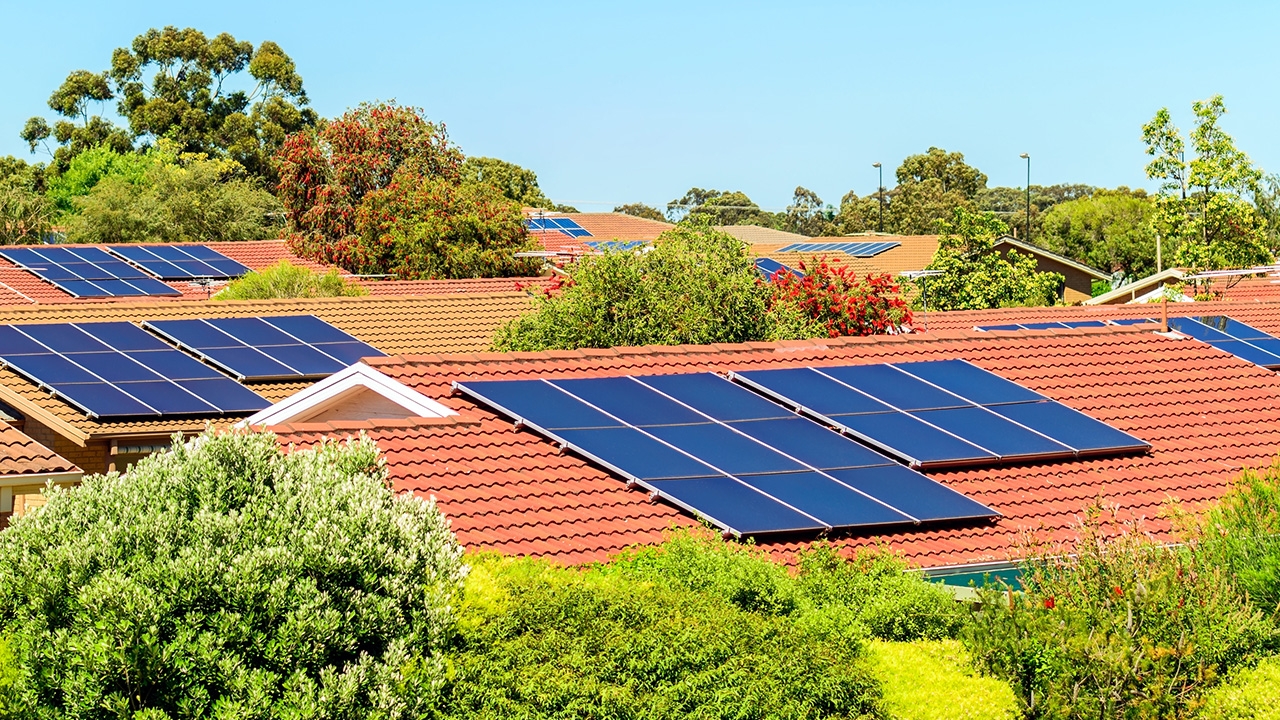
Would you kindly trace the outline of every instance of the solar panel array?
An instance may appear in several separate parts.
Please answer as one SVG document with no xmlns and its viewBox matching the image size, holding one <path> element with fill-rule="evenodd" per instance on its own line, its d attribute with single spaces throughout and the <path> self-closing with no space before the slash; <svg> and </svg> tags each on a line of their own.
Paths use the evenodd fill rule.
<svg viewBox="0 0 1280 720">
<path fill-rule="evenodd" d="M 459 390 L 722 528 L 739 535 L 819 530 L 996 517 L 998 513 L 920 474 L 712 373 L 568 380 L 483 381 L 454 383 Z"/>
<path fill-rule="evenodd" d="M 777 252 L 840 252 L 856 257 L 871 257 L 899 246 L 900 242 L 892 241 L 878 241 L 874 242 L 829 242 L 807 243 L 793 243 L 782 248 Z"/>
<path fill-rule="evenodd" d="M 647 241 L 643 240 L 622 241 L 613 240 L 609 241 L 588 241 L 584 242 L 585 245 L 594 249 L 602 251 L 627 251 L 643 247 L 651 244 Z"/>
<path fill-rule="evenodd" d="M 39 248 L 14 248 L 0 249 L 0 255 L 22 268 L 49 282 L 77 298 L 139 296 L 181 296 L 181 292 L 164 284 L 138 269 L 98 248 L 90 247 L 43 247 Z"/>
<path fill-rule="evenodd" d="M 135 325 L 125 322 L 0 326 L 0 362 L 47 389 L 94 418 L 172 415 L 200 415 L 255 412 L 270 405 L 266 400 L 199 361 L 170 346 Z"/>
<path fill-rule="evenodd" d="M 205 246 L 132 244 L 107 246 L 110 252 L 142 268 L 159 278 L 165 280 L 217 279 L 227 279 L 239 277 L 249 272 L 249 268 Z"/>
<path fill-rule="evenodd" d="M 756 268 L 767 280 L 771 282 L 777 273 L 783 271 L 788 272 L 798 278 L 804 278 L 804 273 L 770 258 L 757 258 L 755 261 Z"/>
<path fill-rule="evenodd" d="M 1270 369 L 1280 369 L 1280 339 L 1227 316 L 1208 316 L 1204 317 L 1172 317 L 1168 319 L 1170 329 L 1202 341 L 1242 359 Z"/>
<path fill-rule="evenodd" d="M 537 231 L 541 230 L 550 231 L 558 231 L 575 238 L 592 236 L 590 232 L 581 227 L 576 221 L 566 218 L 545 217 L 541 218 L 526 218 L 526 229 Z"/>
<path fill-rule="evenodd" d="M 1111 324 L 1117 324 L 1109 321 L 1093 320 L 1086 321 L 1073 321 L 1009 324 L 977 327 L 981 331 L 1030 330 L 1063 329 L 1072 329 L 1088 327 L 1104 327 Z"/>
<path fill-rule="evenodd" d="M 1146 451 L 1150 444 L 962 360 L 735 372 L 732 377 L 806 414 L 816 417 L 915 467 L 942 467 Z"/>
<path fill-rule="evenodd" d="M 383 356 L 380 351 L 314 316 L 287 316 L 258 318 L 220 318 L 150 321 L 144 325 L 241 380 L 267 380 L 324 377 L 355 363 L 364 357 Z"/>
</svg>

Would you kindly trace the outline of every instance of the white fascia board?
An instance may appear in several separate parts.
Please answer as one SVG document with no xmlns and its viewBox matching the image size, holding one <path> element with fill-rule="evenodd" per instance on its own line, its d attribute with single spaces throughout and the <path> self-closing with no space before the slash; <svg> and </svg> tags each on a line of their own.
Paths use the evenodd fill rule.
<svg viewBox="0 0 1280 720">
<path fill-rule="evenodd" d="M 374 392 L 406 409 L 406 417 L 445 417 L 458 414 L 436 401 L 392 379 L 364 363 L 356 363 L 285 399 L 237 423 L 237 427 L 250 427 L 286 424 L 294 421 L 299 417 L 334 400 L 352 389 L 359 388 Z"/>
</svg>

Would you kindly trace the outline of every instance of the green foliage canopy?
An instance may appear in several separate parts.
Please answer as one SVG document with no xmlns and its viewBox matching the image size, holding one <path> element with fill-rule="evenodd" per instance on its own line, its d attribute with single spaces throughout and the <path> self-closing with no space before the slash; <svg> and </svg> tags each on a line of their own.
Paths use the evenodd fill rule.
<svg viewBox="0 0 1280 720">
<path fill-rule="evenodd" d="M 657 221 L 665 222 L 666 218 L 659 209 L 643 203 L 631 203 L 614 207 L 612 212 L 620 213 Z"/>
<path fill-rule="evenodd" d="M 75 213 L 64 217 L 69 241 L 88 243 L 169 242 L 204 242 L 258 240 L 274 236 L 280 224 L 281 206 L 256 178 L 246 177 L 240 165 L 230 160 L 211 160 L 195 153 L 179 156 L 167 155 L 164 144 L 143 156 L 127 155 L 107 164 L 108 172 L 83 195 L 70 195 L 80 191 L 70 184 L 58 186 L 64 176 L 74 180 L 82 176 L 73 171 L 50 182 L 70 196 Z M 71 171 L 77 170 L 82 156 L 93 160 L 113 152 L 105 149 L 87 152 L 73 161 Z"/>
<path fill-rule="evenodd" d="M 209 433 L 141 461 L 126 474 L 89 477 L 80 488 L 50 488 L 44 509 L 16 520 L 0 537 L 0 621 L 20 669 L 16 689 L 24 710 L 10 717 L 46 720 L 82 718 L 298 718 L 422 717 L 434 704 L 446 673 L 439 652 L 448 637 L 464 571 L 458 546 L 435 504 L 389 491 L 376 447 L 367 439 L 283 455 L 273 434 Z"/>
<path fill-rule="evenodd" d="M 460 168 L 462 183 L 486 183 L 498 189 L 503 196 L 526 207 L 554 210 L 558 207 L 543 193 L 538 184 L 536 173 L 513 163 L 494 158 L 480 157 L 468 157 L 463 162 Z"/>
<path fill-rule="evenodd" d="M 1156 272 L 1156 253 L 1153 223 L 1157 209 L 1143 190 L 1131 191 L 1122 187 L 1114 191 L 1099 190 L 1089 196 L 1056 204 L 1043 215 L 1041 232 L 1037 238 L 1038 245 L 1087 265 L 1110 271 L 1123 271 L 1127 277 L 1140 278 Z"/>
<path fill-rule="evenodd" d="M 994 249 L 995 241 L 1007 233 L 1007 226 L 989 213 L 973 213 L 956 207 L 951 221 L 939 222 L 941 233 L 939 247 L 927 269 L 941 271 L 941 275 L 925 278 L 920 285 L 922 292 L 916 295 L 917 303 L 927 301 L 929 308 L 939 310 L 981 309 L 1002 307 L 1054 305 L 1066 280 L 1058 273 L 1038 271 L 1035 259 L 1030 255 L 1011 250 L 1005 255 Z"/>
</svg>

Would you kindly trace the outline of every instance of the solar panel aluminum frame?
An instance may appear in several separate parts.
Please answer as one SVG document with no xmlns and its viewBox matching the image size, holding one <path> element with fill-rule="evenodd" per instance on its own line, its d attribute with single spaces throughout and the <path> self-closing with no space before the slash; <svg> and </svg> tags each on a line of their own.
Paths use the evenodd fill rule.
<svg viewBox="0 0 1280 720">
<path fill-rule="evenodd" d="M 964 401 L 967 407 L 978 408 L 1000 419 L 1067 448 L 1070 452 L 1054 452 L 1002 455 L 894 405 L 840 380 L 815 367 L 806 368 L 848 389 L 889 407 L 896 413 L 901 414 L 986 453 L 1000 463 L 1023 463 L 1082 456 L 1081 451 L 1026 425 L 992 411 L 989 407 L 975 403 L 939 385 L 914 375 L 892 364 L 885 363 L 890 367 Z M 958 467 L 972 467 L 978 461 L 974 458 L 961 458 L 944 461 L 926 461 L 912 455 L 908 452 L 880 441 L 843 423 L 838 416 L 820 413 L 737 372 L 729 372 L 730 378 L 782 404 L 838 430 L 842 433 L 852 435 L 862 442 L 890 456 L 898 458 L 917 469 L 940 469 Z M 961 361 L 971 365 L 966 359 Z"/>
<path fill-rule="evenodd" d="M 452 385 L 453 389 L 512 418 L 517 428 L 526 426 L 560 445 L 628 480 L 629 485 L 643 488 L 650 493 L 650 498 L 661 498 L 695 516 L 704 518 L 733 536 L 768 534 L 763 532 L 746 533 L 696 507 L 691 506 L 657 487 L 558 435 L 554 430 L 550 430 L 493 401 L 463 382 L 454 381 Z M 544 379 L 544 383 L 571 398 L 610 418 L 623 427 L 632 429 L 707 467 L 709 477 L 723 476 L 737 482 L 767 499 L 818 523 L 812 528 L 792 528 L 783 532 L 797 532 L 818 530 L 829 531 L 834 528 L 818 518 L 743 481 L 732 473 L 727 472 L 641 428 L 630 424 L 615 415 Z M 707 418 L 708 422 L 728 428 L 734 432 L 822 476 L 906 518 L 914 524 L 920 524 L 921 520 L 830 475 L 761 441 L 742 432 L 728 423 L 717 420 L 670 395 L 645 383 L 640 379 L 631 377 L 649 390 Z M 903 521 L 895 520 L 890 522 L 859 524 L 860 528 L 903 525 Z M 987 518 L 1000 517 L 999 512 L 986 508 L 991 512 L 980 517 Z"/>
</svg>

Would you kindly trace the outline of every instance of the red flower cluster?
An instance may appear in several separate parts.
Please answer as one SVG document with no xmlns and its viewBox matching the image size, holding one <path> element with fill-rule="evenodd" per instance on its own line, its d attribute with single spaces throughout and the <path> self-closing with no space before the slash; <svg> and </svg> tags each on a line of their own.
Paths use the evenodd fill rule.
<svg viewBox="0 0 1280 720">
<path fill-rule="evenodd" d="M 816 267 L 808 268 L 801 264 L 800 269 L 805 273 L 803 278 L 781 269 L 772 276 L 773 304 L 791 304 L 799 307 L 804 313 L 824 326 L 830 337 L 892 334 L 911 321 L 911 311 L 900 295 L 900 288 L 888 274 L 869 274 L 861 280 L 849 267 L 832 265 L 821 258 Z"/>
</svg>

